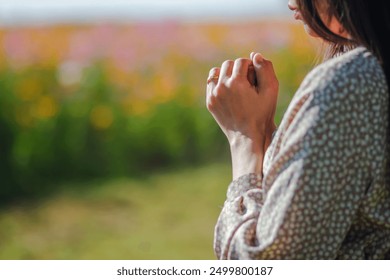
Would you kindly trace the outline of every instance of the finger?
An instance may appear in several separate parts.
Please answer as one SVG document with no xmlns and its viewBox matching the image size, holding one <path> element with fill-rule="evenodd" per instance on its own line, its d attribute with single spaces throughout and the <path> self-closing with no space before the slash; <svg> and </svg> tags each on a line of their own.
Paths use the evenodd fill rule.
<svg viewBox="0 0 390 280">
<path fill-rule="evenodd" d="M 250 64 L 248 70 L 247 78 L 249 82 L 252 86 L 257 87 L 258 85 L 257 83 L 256 72 L 254 68 L 253 64 Z"/>
<path fill-rule="evenodd" d="M 248 75 L 249 66 L 253 63 L 252 62 L 250 59 L 240 58 L 238 59 L 236 59 L 233 66 L 232 75 L 234 77 L 247 77 Z"/>
<path fill-rule="evenodd" d="M 256 72 L 256 76 L 259 89 L 259 91 L 261 91 L 268 88 L 272 88 L 277 87 L 278 84 L 275 72 L 273 67 L 272 62 L 264 58 L 260 53 L 256 53 L 253 57 L 253 62 L 254 68 Z"/>
<path fill-rule="evenodd" d="M 232 71 L 234 63 L 232 60 L 227 60 L 222 64 L 220 72 L 220 76 L 219 83 L 222 81 L 230 78 L 232 74 Z"/>
<path fill-rule="evenodd" d="M 209 75 L 207 81 L 207 85 L 210 86 L 215 86 L 218 82 L 220 75 L 220 68 L 216 67 L 215 67 L 210 70 Z"/>
<path fill-rule="evenodd" d="M 256 72 L 253 63 L 253 58 L 256 53 L 255 52 L 251 52 L 249 57 L 251 58 L 252 63 L 249 67 L 248 74 L 248 80 L 252 86 L 257 87 L 258 85 L 256 74 Z"/>
<path fill-rule="evenodd" d="M 215 67 L 210 70 L 209 75 L 207 82 L 206 97 L 206 104 L 209 104 L 210 100 L 210 98 L 213 94 L 214 89 L 218 82 L 220 74 L 220 68 Z"/>
</svg>

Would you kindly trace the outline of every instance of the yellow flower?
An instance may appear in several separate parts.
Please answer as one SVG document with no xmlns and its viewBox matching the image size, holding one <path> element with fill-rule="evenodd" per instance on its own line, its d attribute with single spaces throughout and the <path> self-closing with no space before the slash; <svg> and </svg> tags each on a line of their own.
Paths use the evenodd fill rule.
<svg viewBox="0 0 390 280">
<path fill-rule="evenodd" d="M 57 114 L 58 110 L 58 106 L 56 102 L 53 97 L 49 96 L 42 96 L 35 105 L 34 108 L 34 116 L 41 119 L 48 119 L 53 117 Z"/>
<path fill-rule="evenodd" d="M 98 105 L 92 109 L 90 116 L 90 120 L 92 124 L 95 128 L 100 130 L 104 130 L 108 128 L 112 125 L 114 117 L 113 116 L 112 110 L 108 106 L 102 105 Z"/>
</svg>

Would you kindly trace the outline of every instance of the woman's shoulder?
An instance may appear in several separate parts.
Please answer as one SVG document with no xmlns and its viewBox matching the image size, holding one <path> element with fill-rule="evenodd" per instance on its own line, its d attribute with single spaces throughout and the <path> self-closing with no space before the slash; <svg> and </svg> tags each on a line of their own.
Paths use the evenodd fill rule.
<svg viewBox="0 0 390 280">
<path fill-rule="evenodd" d="M 385 133 L 387 121 L 387 103 L 388 94 L 385 75 L 377 59 L 367 49 L 359 47 L 338 57 L 329 60 L 318 66 L 309 73 L 295 95 L 283 117 L 282 121 L 279 127 L 269 153 L 270 158 L 274 157 L 283 145 L 287 146 L 292 143 L 307 136 L 315 136 L 324 139 L 321 135 L 326 132 L 334 138 L 347 139 L 355 143 L 362 141 L 368 145 L 355 145 L 368 147 L 369 135 L 377 134 L 381 136 L 374 139 L 382 145 L 371 145 L 377 149 L 382 147 L 386 137 Z M 384 153 L 371 150 L 372 154 Z M 304 143 L 307 144 L 320 143 L 316 141 Z"/>
<path fill-rule="evenodd" d="M 318 66 L 308 74 L 296 93 L 287 110 L 282 122 L 286 130 L 294 123 L 298 126 L 302 126 L 302 122 L 310 122 L 311 126 L 322 125 L 327 126 L 331 123 L 340 125 L 348 123 L 348 127 L 352 129 L 352 122 L 356 131 L 364 130 L 367 123 L 387 118 L 388 90 L 385 76 L 379 61 L 366 48 L 360 47 L 331 59 Z M 383 122 L 372 129 L 385 128 L 386 122 Z"/>
<path fill-rule="evenodd" d="M 358 47 L 337 57 L 332 58 L 316 67 L 307 75 L 300 88 L 299 92 L 304 95 L 308 94 L 312 95 L 315 99 L 319 98 L 322 100 L 345 99 L 349 99 L 362 101 L 361 98 L 369 98 L 370 100 L 387 98 L 387 90 L 386 78 L 380 63 L 374 55 L 364 47 Z M 327 98 L 322 98 L 324 94 Z"/>
</svg>

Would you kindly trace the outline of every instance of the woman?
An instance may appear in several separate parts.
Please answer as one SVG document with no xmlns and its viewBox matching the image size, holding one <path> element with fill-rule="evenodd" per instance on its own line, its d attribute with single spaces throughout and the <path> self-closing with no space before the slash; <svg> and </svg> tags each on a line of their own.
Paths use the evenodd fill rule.
<svg viewBox="0 0 390 280">
<path fill-rule="evenodd" d="M 390 5 L 388 1 L 346 0 L 290 0 L 289 5 L 297 20 L 302 20 L 309 35 L 321 38 L 329 46 L 325 61 L 309 73 L 294 96 L 279 127 L 275 133 L 274 116 L 278 91 L 278 83 L 271 63 L 260 54 L 251 53 L 251 59 L 240 59 L 224 62 L 220 68 L 213 68 L 210 72 L 207 89 L 207 107 L 227 137 L 231 148 L 233 180 L 228 189 L 226 201 L 216 225 L 214 247 L 218 258 L 225 259 L 390 259 L 390 232 L 389 137 L 389 113 L 390 46 L 386 39 L 390 31 Z"/>
</svg>

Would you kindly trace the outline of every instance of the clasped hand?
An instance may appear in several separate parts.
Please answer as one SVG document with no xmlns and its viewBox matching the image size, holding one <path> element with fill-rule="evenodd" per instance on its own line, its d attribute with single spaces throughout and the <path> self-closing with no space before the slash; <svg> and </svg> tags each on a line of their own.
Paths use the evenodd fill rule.
<svg viewBox="0 0 390 280">
<path fill-rule="evenodd" d="M 233 180 L 238 177 L 247 173 L 261 173 L 264 154 L 271 141 L 272 134 L 275 129 L 274 118 L 276 107 L 279 84 L 273 68 L 272 62 L 266 59 L 260 53 L 251 53 L 250 59 L 240 58 L 234 61 L 230 60 L 225 61 L 221 67 L 211 68 L 207 84 L 207 92 L 206 103 L 208 109 L 226 136 L 229 142 L 231 150 L 233 167 Z"/>
</svg>

